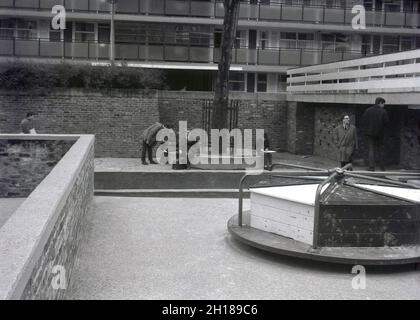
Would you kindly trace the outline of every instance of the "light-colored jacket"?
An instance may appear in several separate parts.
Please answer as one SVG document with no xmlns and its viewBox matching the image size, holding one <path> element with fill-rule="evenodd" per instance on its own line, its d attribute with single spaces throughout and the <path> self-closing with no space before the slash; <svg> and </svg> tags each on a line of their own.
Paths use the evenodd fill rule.
<svg viewBox="0 0 420 320">
<path fill-rule="evenodd" d="M 347 131 L 341 123 L 340 125 L 336 127 L 334 134 L 334 141 L 338 149 L 339 153 L 339 161 L 347 162 L 350 161 L 354 152 L 358 147 L 357 131 L 354 125 L 349 124 Z"/>
</svg>

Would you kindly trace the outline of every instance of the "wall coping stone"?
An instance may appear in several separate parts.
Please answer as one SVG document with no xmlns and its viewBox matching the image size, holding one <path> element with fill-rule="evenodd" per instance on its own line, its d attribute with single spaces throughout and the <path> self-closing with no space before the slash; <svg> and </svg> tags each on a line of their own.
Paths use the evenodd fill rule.
<svg viewBox="0 0 420 320">
<path fill-rule="evenodd" d="M 70 192 L 86 160 L 90 150 L 94 145 L 94 135 L 34 135 L 12 134 L 0 134 L 0 140 L 59 140 L 76 141 L 73 145 L 46 177 L 13 214 L 0 230 L 0 300 L 20 298 L 36 264 L 40 257 Z"/>
<path fill-rule="evenodd" d="M 139 96 L 152 98 L 157 96 L 161 98 L 175 98 L 177 97 L 187 99 L 214 99 L 214 91 L 176 91 L 166 90 L 144 89 L 94 89 L 72 88 L 57 88 L 51 90 L 47 93 L 28 91 L 27 92 L 8 90 L 0 90 L 0 95 L 21 96 L 48 96 L 91 97 L 101 97 L 105 96 L 116 97 L 137 97 Z M 261 101 L 286 101 L 287 94 L 285 92 L 273 93 L 266 93 L 262 92 L 256 93 L 242 92 L 230 91 L 230 99 Z"/>
</svg>

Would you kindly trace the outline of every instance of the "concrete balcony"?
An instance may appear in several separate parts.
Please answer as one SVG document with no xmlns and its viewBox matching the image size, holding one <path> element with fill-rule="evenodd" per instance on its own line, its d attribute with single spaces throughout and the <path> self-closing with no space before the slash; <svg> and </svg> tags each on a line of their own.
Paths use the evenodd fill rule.
<svg viewBox="0 0 420 320">
<path fill-rule="evenodd" d="M 7 57 L 25 57 L 96 60 L 109 60 L 110 47 L 109 43 L 87 42 L 52 42 L 46 39 L 0 39 L 0 56 Z M 359 51 L 340 51 L 305 49 L 273 48 L 259 49 L 237 48 L 232 51 L 232 63 L 238 65 L 275 67 L 282 66 L 304 66 L 348 60 L 365 56 Z M 188 44 L 168 43 L 154 44 L 116 43 L 115 48 L 115 59 L 121 61 L 174 62 L 216 64 L 220 61 L 220 48 L 196 46 Z"/>
<path fill-rule="evenodd" d="M 242 2 L 240 12 L 240 20 L 275 22 L 298 22 L 320 24 L 327 24 L 350 25 L 353 17 L 350 8 L 328 8 L 324 6 L 313 6 L 278 4 L 254 4 Z M 116 9 L 117 14 L 137 16 L 158 16 L 215 18 L 222 19 L 224 15 L 223 3 L 219 1 L 211 1 L 207 2 L 191 0 L 119 0 Z M 0 0 L 0 8 L 33 9 L 40 11 L 47 11 L 57 4 L 63 5 L 68 11 L 73 12 L 109 13 L 110 5 L 105 1 L 97 0 Z M 366 11 L 366 25 L 373 27 L 418 28 L 420 24 L 420 14 L 411 12 Z"/>
</svg>

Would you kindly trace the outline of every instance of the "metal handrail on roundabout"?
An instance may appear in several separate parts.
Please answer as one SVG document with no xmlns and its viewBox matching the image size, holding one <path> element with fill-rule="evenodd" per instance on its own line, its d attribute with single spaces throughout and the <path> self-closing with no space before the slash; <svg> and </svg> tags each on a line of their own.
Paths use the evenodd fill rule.
<svg viewBox="0 0 420 320">
<path fill-rule="evenodd" d="M 420 173 L 412 172 L 397 172 L 399 171 L 387 172 L 352 171 L 351 163 L 342 168 L 323 169 L 292 164 L 286 163 L 274 163 L 271 168 L 280 167 L 286 167 L 301 170 L 285 171 L 266 171 L 256 174 L 270 178 L 274 177 L 315 180 L 318 185 L 315 196 L 314 209 L 314 217 L 313 244 L 308 247 L 307 253 L 310 258 L 316 260 L 332 261 L 342 263 L 354 262 L 358 259 L 348 259 L 345 257 L 339 257 L 339 253 L 331 248 L 326 257 L 316 256 L 325 248 L 319 246 L 319 222 L 320 216 L 321 196 L 325 187 L 332 183 L 338 183 L 387 197 L 414 203 L 418 205 L 420 201 L 416 201 L 399 197 L 377 190 L 365 188 L 359 184 L 350 182 L 356 179 L 382 185 L 393 187 L 401 187 L 409 189 L 420 189 L 420 186 L 404 182 L 394 180 L 386 177 L 397 177 L 407 181 L 411 179 L 420 179 Z M 384 256 L 389 255 L 390 248 L 373 248 L 376 256 L 371 262 L 367 257 L 366 264 L 399 264 L 415 262 L 416 263 L 420 262 L 420 243 L 414 247 L 414 251 L 410 251 L 410 256 L 405 259 L 401 256 L 392 260 L 378 258 L 378 252 L 380 257 L 382 250 Z M 232 234 L 232 226 L 236 225 L 237 235 L 240 234 L 239 238 L 251 229 L 250 226 L 244 225 L 243 212 L 244 185 L 248 178 L 257 175 L 254 173 L 247 173 L 241 179 L 239 185 L 239 202 L 237 218 L 237 224 L 233 223 L 236 219 L 232 218 L 229 222 L 229 229 Z M 288 254 L 284 248 L 277 251 L 264 244 L 258 244 L 254 245 L 250 239 L 246 239 L 245 242 L 251 245 L 273 252 Z M 259 231 L 259 238 L 269 232 Z M 305 257 L 305 253 L 300 252 L 296 256 Z M 269 237 L 277 236 L 271 233 Z M 349 248 L 340 248 L 345 251 Z M 333 258 L 328 256 L 333 253 Z"/>
</svg>

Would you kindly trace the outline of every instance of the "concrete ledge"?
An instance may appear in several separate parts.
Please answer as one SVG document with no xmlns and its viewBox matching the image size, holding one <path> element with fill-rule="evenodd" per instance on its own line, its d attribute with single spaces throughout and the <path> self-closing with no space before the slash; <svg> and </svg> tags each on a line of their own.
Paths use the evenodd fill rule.
<svg viewBox="0 0 420 320">
<path fill-rule="evenodd" d="M 1 134 L 0 139 L 43 140 L 75 140 L 74 144 L 48 175 L 29 196 L 8 220 L 0 230 L 0 299 L 22 299 L 26 288 L 39 285 L 31 278 L 36 274 L 42 273 L 35 268 L 41 266 L 40 261 L 45 258 L 50 258 L 45 250 L 49 249 L 48 245 L 55 241 L 54 237 L 63 230 L 56 230 L 56 224 L 63 213 L 63 209 L 68 203 L 69 195 L 79 186 L 77 184 L 83 169 L 92 170 L 91 176 L 93 177 L 93 158 L 94 136 L 90 135 L 17 135 Z M 93 192 L 88 190 L 87 194 L 89 205 L 92 199 Z M 43 294 L 33 297 L 26 295 L 25 298 L 39 298 Z M 56 255 L 61 254 L 60 248 L 56 248 Z M 87 187 L 93 187 L 93 183 L 87 183 Z M 70 215 L 75 214 L 70 207 Z M 64 230 L 64 233 L 69 233 L 69 230 Z M 85 165 L 91 162 L 90 166 Z M 46 269 L 41 271 L 45 273 Z"/>
<path fill-rule="evenodd" d="M 313 93 L 315 94 L 306 93 L 308 94 L 299 94 L 299 93 L 287 95 L 287 101 L 301 102 L 320 103 L 333 103 L 356 104 L 360 104 L 373 105 L 376 97 L 381 96 L 386 100 L 387 105 L 401 105 L 405 106 L 410 105 L 419 105 L 420 92 L 389 93 L 359 93 L 355 94 L 351 93 L 335 93 L 333 94 L 325 92 L 320 94 Z"/>
</svg>

